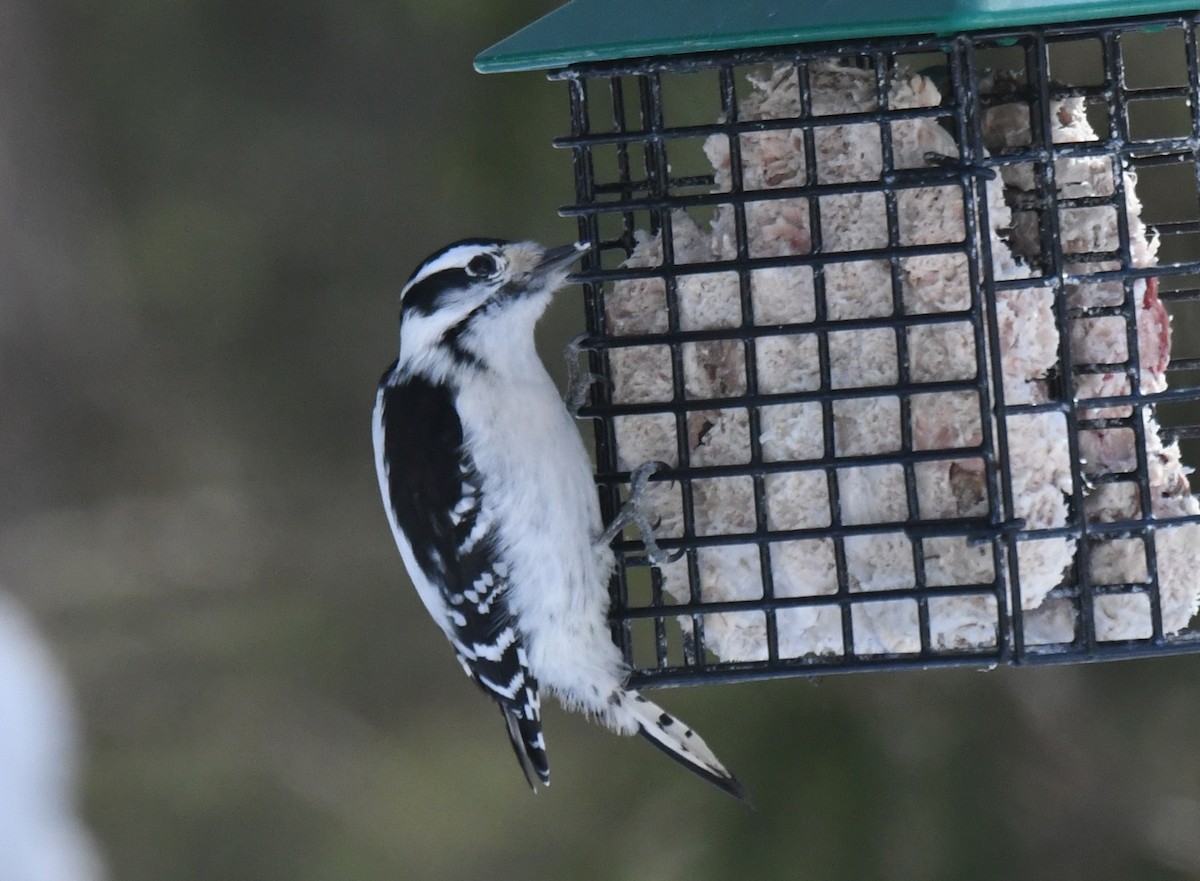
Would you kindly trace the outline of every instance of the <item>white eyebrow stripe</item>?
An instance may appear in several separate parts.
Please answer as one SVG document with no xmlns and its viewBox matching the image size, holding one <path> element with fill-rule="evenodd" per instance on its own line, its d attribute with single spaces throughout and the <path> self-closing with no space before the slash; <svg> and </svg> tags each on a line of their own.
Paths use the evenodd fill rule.
<svg viewBox="0 0 1200 881">
<path fill-rule="evenodd" d="M 414 286 L 430 276 L 447 269 L 465 268 L 472 257 L 482 253 L 495 253 L 494 247 L 477 244 L 462 244 L 452 248 L 432 262 L 422 267 L 421 272 L 405 285 L 401 293 L 402 301 L 409 290 Z"/>
</svg>

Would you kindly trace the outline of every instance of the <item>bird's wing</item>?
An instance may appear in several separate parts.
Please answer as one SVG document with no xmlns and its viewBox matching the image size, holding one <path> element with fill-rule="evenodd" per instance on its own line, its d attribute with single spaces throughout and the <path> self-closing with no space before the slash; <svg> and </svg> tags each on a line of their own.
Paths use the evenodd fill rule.
<svg viewBox="0 0 1200 881">
<path fill-rule="evenodd" d="M 374 430 L 378 474 L 385 507 L 408 572 L 427 608 L 449 638 L 465 671 L 502 707 L 513 746 L 532 786 L 534 773 L 545 783 L 549 774 L 541 731 L 537 681 L 529 670 L 522 638 L 510 619 L 505 599 L 509 573 L 497 552 L 495 524 L 491 521 L 481 480 L 463 446 L 463 430 L 449 389 L 415 376 L 391 383 L 386 375 L 377 397 Z"/>
</svg>

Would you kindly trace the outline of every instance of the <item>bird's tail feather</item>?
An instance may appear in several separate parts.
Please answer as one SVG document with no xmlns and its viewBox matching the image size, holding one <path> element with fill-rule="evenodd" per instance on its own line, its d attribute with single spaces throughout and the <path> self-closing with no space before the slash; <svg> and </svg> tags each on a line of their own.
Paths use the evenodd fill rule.
<svg viewBox="0 0 1200 881">
<path fill-rule="evenodd" d="M 748 802 L 746 792 L 738 781 L 721 763 L 699 735 L 682 722 L 669 714 L 635 690 L 624 694 L 624 703 L 632 714 L 637 725 L 639 733 L 673 759 L 698 776 L 737 798 Z"/>
<path fill-rule="evenodd" d="M 547 755 L 539 717 L 535 713 L 531 718 L 518 709 L 501 705 L 507 731 L 514 750 L 528 783 L 536 793 L 538 781 L 544 785 L 549 786 L 549 771 Z"/>
</svg>

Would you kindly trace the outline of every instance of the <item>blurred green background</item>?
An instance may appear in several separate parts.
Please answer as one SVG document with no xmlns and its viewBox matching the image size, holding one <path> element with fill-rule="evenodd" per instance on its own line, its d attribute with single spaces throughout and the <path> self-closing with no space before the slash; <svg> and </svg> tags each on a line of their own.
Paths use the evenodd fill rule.
<svg viewBox="0 0 1200 881">
<path fill-rule="evenodd" d="M 455 879 L 1164 879 L 1200 877 L 1200 658 L 1043 670 L 862 675 L 664 692 L 658 697 L 698 729 L 753 793 L 755 812 L 693 779 L 642 742 L 614 737 L 552 707 L 546 714 L 555 785 L 535 796 L 527 791 L 494 710 L 467 681 L 406 582 L 377 499 L 367 420 L 378 376 L 394 355 L 398 287 L 430 250 L 469 233 L 563 243 L 576 232 L 554 209 L 571 198 L 569 157 L 549 144 L 568 127 L 565 87 L 534 74 L 481 77 L 470 68 L 474 53 L 556 5 L 550 0 L 497 4 L 385 0 L 134 0 L 117 4 L 6 0 L 0 4 L 0 459 L 0 581 L 33 611 L 72 677 L 87 739 L 84 810 L 116 881 L 289 881 Z M 560 297 L 543 328 L 548 363 L 582 324 L 576 290 Z"/>
</svg>

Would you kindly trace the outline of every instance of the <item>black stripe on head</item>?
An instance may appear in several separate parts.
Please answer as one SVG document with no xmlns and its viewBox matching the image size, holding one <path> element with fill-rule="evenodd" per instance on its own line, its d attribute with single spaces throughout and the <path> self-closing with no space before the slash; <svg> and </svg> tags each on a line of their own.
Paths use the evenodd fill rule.
<svg viewBox="0 0 1200 881">
<path fill-rule="evenodd" d="M 458 269 L 445 269 L 427 277 L 411 287 L 404 295 L 401 306 L 401 315 L 412 313 L 428 316 L 436 311 L 438 300 L 442 294 L 448 291 L 466 288 L 474 281 L 463 268 Z"/>
<path fill-rule="evenodd" d="M 464 332 L 471 322 L 485 307 L 477 307 L 461 321 L 446 331 L 442 338 L 442 342 L 459 366 L 481 366 L 481 362 L 478 356 L 464 347 L 462 339 Z"/>
<path fill-rule="evenodd" d="M 466 238 L 452 243 L 440 249 L 427 257 L 413 272 L 406 281 L 406 286 L 428 265 L 435 262 L 447 253 L 456 248 L 463 246 L 475 245 L 484 248 L 498 247 L 511 243 L 503 239 L 487 238 Z"/>
<path fill-rule="evenodd" d="M 505 240 L 486 238 L 468 238 L 448 245 L 426 258 L 409 277 L 405 284 L 401 307 L 402 314 L 409 312 L 428 315 L 436 311 L 439 296 L 444 292 L 467 287 L 474 279 L 466 271 L 465 266 L 448 266 L 422 279 L 420 275 L 451 251 L 464 246 L 491 249 L 508 244 Z M 413 285 L 413 280 L 419 278 L 418 282 Z"/>
</svg>

